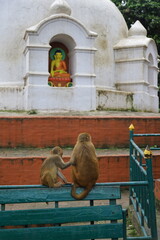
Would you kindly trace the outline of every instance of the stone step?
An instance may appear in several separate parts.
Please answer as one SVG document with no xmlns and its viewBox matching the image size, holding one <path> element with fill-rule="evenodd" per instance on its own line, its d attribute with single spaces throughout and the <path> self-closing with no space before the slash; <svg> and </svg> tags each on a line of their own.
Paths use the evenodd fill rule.
<svg viewBox="0 0 160 240">
<path fill-rule="evenodd" d="M 0 157 L 20 157 L 42 156 L 44 157 L 49 155 L 52 148 L 0 148 Z M 122 155 L 129 155 L 129 149 L 123 148 L 111 148 L 109 149 L 96 149 L 96 152 L 97 156 L 106 155 L 117 155 L 115 156 Z M 70 156 L 72 152 L 73 148 L 63 148 L 63 156 Z M 159 152 L 160 154 L 160 151 Z"/>
<path fill-rule="evenodd" d="M 154 116 L 155 117 L 159 117 L 160 115 L 159 113 L 148 112 L 144 112 L 140 111 L 139 112 L 131 111 L 108 111 L 110 110 L 102 111 L 97 110 L 93 111 L 65 111 L 67 110 L 61 111 L 55 111 L 57 110 L 51 111 L 38 111 L 34 110 L 28 111 L 4 111 L 0 110 L 0 116 L 7 117 L 17 117 L 36 116 L 58 116 L 98 116 L 118 116 L 122 117 L 127 116 L 132 117 L 130 116 L 138 117 L 136 116 L 146 117 L 150 117 Z"/>
<path fill-rule="evenodd" d="M 45 157 L 49 155 L 52 148 L 22 148 L 18 147 L 16 148 L 0 148 L 0 157 L 33 157 L 31 156 Z M 129 148 L 108 148 L 103 149 L 96 149 L 96 152 L 97 156 L 120 156 L 125 155 L 129 156 Z M 73 148 L 63 148 L 63 156 L 70 156 L 72 152 Z M 154 154 L 152 155 L 160 155 L 160 150 L 155 150 L 151 152 Z M 142 150 L 144 150 L 143 148 Z"/>
</svg>

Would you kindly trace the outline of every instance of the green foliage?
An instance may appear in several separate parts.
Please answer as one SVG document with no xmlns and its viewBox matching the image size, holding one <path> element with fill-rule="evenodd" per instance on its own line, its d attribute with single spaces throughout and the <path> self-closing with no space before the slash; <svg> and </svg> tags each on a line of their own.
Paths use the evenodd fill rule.
<svg viewBox="0 0 160 240">
<path fill-rule="evenodd" d="M 127 236 L 130 237 L 134 237 L 139 236 L 139 235 L 134 225 L 133 224 L 131 219 L 129 215 L 127 218 Z"/>
<path fill-rule="evenodd" d="M 158 0 L 112 0 L 117 6 L 121 12 L 125 19 L 129 28 L 130 28 L 132 24 L 136 22 L 136 20 L 139 20 L 146 29 L 147 31 L 147 36 L 152 38 L 154 39 L 156 43 L 158 48 L 158 52 L 160 53 L 160 33 L 159 35 L 160 28 L 159 30 L 160 22 L 160 1 Z"/>
<path fill-rule="evenodd" d="M 33 110 L 28 111 L 29 116 L 30 115 L 35 114 L 37 114 L 37 110 L 31 109 Z"/>
</svg>

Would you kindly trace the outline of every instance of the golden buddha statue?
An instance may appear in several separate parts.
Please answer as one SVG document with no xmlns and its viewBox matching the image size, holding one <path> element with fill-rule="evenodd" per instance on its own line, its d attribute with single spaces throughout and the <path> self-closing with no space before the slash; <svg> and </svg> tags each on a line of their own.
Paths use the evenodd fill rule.
<svg viewBox="0 0 160 240">
<path fill-rule="evenodd" d="M 69 75 L 71 74 L 67 73 L 67 69 L 66 62 L 63 60 L 62 59 L 63 56 L 61 50 L 57 50 L 55 53 L 54 58 L 55 59 L 51 61 L 51 67 L 50 74 L 52 78 L 55 77 L 65 77 L 69 78 L 71 76 Z"/>
</svg>

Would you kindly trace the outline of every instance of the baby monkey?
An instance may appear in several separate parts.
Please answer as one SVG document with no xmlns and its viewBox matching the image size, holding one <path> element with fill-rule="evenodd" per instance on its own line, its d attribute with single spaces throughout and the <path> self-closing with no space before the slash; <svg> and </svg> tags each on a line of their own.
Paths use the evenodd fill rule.
<svg viewBox="0 0 160 240">
<path fill-rule="evenodd" d="M 70 166 L 71 164 L 71 162 L 69 160 L 66 164 L 62 159 L 63 151 L 58 145 L 51 150 L 51 152 L 50 156 L 46 158 L 41 167 L 40 177 L 41 181 L 42 184 L 48 186 L 52 188 L 55 187 L 60 187 L 68 182 L 64 175 L 62 173 L 59 168 L 64 169 Z M 63 183 L 60 181 L 58 181 L 58 177 L 61 178 L 64 183 Z"/>
</svg>

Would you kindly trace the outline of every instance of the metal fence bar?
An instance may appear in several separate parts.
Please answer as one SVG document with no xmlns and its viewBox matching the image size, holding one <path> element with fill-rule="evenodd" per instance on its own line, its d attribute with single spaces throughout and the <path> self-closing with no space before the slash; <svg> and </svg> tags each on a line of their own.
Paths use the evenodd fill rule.
<svg viewBox="0 0 160 240">
<path fill-rule="evenodd" d="M 1 204 L 1 211 L 5 211 L 5 204 Z"/>
<path fill-rule="evenodd" d="M 141 239 L 145 239 L 158 240 L 157 232 L 156 217 L 155 205 L 153 177 L 152 170 L 152 166 L 151 151 L 147 149 L 143 152 L 137 145 L 134 140 L 134 137 L 142 137 L 155 136 L 160 136 L 160 134 L 134 134 L 134 127 L 132 124 L 129 128 L 130 132 L 130 180 L 133 181 L 145 181 L 149 183 L 143 187 L 140 187 L 140 185 L 134 186 L 130 186 L 130 203 L 134 205 L 133 206 L 136 212 L 140 225 L 142 231 L 144 235 L 144 237 L 136 237 L 137 240 Z M 145 222 L 151 231 L 151 236 L 148 236 L 147 232 L 145 228 Z M 127 240 L 130 240 L 135 238 L 127 238 Z M 160 148 L 151 148 L 155 150 Z"/>
<path fill-rule="evenodd" d="M 155 210 L 155 206 L 154 189 L 153 179 L 152 168 L 152 164 L 151 160 L 153 159 L 149 158 L 146 158 L 147 170 L 146 168 L 148 178 L 149 188 L 149 193 L 148 191 L 149 199 L 149 207 L 148 205 L 150 212 L 149 210 L 150 216 L 151 233 L 153 238 L 154 239 L 158 239 L 157 232 L 156 214 Z"/>
<path fill-rule="evenodd" d="M 160 136 L 160 134 L 151 133 L 147 134 L 148 133 L 144 134 L 134 134 L 134 133 L 132 134 L 136 137 L 140 137 L 147 136 L 145 137 L 152 136 Z"/>
<path fill-rule="evenodd" d="M 96 186 L 139 186 L 137 185 L 141 186 L 145 186 L 149 184 L 148 183 L 147 181 L 133 181 L 129 182 L 128 181 L 124 182 L 113 182 L 101 183 L 97 183 Z M 0 185 L 0 189 L 16 189 L 31 188 L 46 188 L 45 186 L 41 185 Z M 64 185 L 64 187 L 66 186 L 68 185 Z"/>
<path fill-rule="evenodd" d="M 145 236 L 141 237 L 127 237 L 127 240 L 152 240 L 152 237 L 148 236 Z"/>
<path fill-rule="evenodd" d="M 133 149 L 136 149 L 142 157 L 144 157 L 144 153 L 143 152 L 137 145 L 132 138 L 130 141 L 131 146 L 132 144 Z"/>
<path fill-rule="evenodd" d="M 160 148 L 156 147 L 150 147 L 151 150 L 160 150 Z"/>
</svg>

